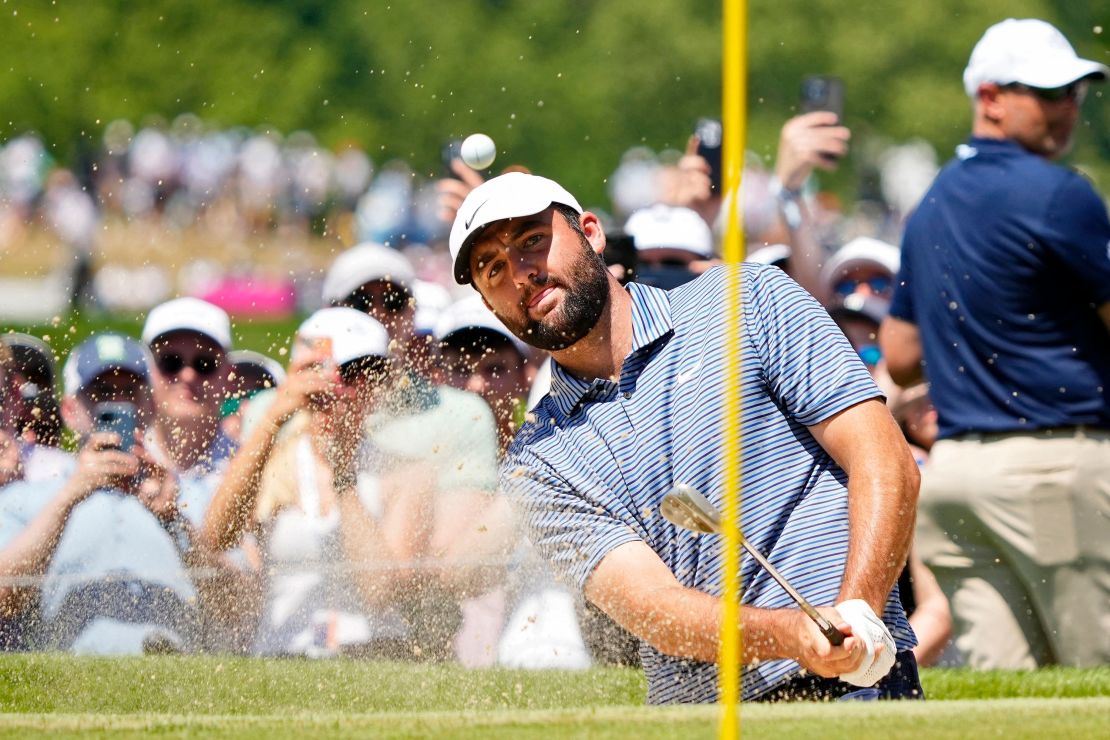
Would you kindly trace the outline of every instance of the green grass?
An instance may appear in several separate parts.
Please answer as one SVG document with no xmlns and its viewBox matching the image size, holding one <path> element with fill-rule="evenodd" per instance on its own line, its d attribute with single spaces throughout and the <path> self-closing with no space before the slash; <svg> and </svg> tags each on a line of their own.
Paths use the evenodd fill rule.
<svg viewBox="0 0 1110 740">
<path fill-rule="evenodd" d="M 483 738 L 628 737 L 713 737 L 718 711 L 713 706 L 656 708 L 643 706 L 645 685 L 641 672 L 624 669 L 597 669 L 581 673 L 467 670 L 455 666 L 339 661 L 265 660 L 203 656 L 106 659 L 33 654 L 0 656 L 0 736 L 43 736 L 136 735 L 239 737 L 439 737 Z M 1003 736 L 1008 738 L 1105 736 L 1110 709 L 1110 668 L 975 673 L 962 670 L 924 671 L 923 680 L 930 702 L 743 706 L 741 714 L 744 737 L 944 737 Z"/>
</svg>

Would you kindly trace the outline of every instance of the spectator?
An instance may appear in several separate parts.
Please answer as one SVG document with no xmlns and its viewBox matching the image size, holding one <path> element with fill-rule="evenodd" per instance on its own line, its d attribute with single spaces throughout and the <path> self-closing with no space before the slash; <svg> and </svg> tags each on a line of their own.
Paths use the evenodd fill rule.
<svg viewBox="0 0 1110 740">
<path fill-rule="evenodd" d="M 72 457 L 60 449 L 63 427 L 59 405 L 55 392 L 55 372 L 53 352 L 42 340 L 28 334 L 10 333 L 2 336 L 2 342 L 10 349 L 13 362 L 11 378 L 16 387 L 16 395 L 10 398 L 11 411 L 15 413 L 14 425 L 20 441 L 25 479 L 32 481 L 68 476 L 71 471 Z"/>
<path fill-rule="evenodd" d="M 524 402 L 535 370 L 528 360 L 529 352 L 517 338 L 513 336 L 477 296 L 470 296 L 455 303 L 444 312 L 436 328 L 443 379 L 448 386 L 480 395 L 490 407 L 497 424 L 499 447 L 502 452 L 507 448 L 524 417 Z"/>
<path fill-rule="evenodd" d="M 231 366 L 231 375 L 229 379 L 229 390 L 225 399 L 221 406 L 221 431 L 236 447 L 241 441 L 241 422 L 253 398 L 264 390 L 275 388 L 285 380 L 285 371 L 277 361 L 260 353 L 248 350 L 236 350 L 228 353 L 228 361 Z"/>
<path fill-rule="evenodd" d="M 708 224 L 692 209 L 656 204 L 650 208 L 639 210 L 631 215 L 623 228 L 633 239 L 637 252 L 636 282 L 666 289 L 672 288 L 689 281 L 719 262 L 713 255 L 713 237 Z"/>
<path fill-rule="evenodd" d="M 210 546 L 226 549 L 237 544 L 245 532 L 253 532 L 263 548 L 267 577 L 262 620 L 254 648 L 257 653 L 319 655 L 356 651 L 401 658 L 410 635 L 408 625 L 392 605 L 406 585 L 412 545 L 419 537 L 420 521 L 414 516 L 422 502 L 422 493 L 416 484 L 392 498 L 384 496 L 378 479 L 368 472 L 361 431 L 365 418 L 378 402 L 389 378 L 388 335 L 379 322 L 349 308 L 326 308 L 312 315 L 298 330 L 288 380 L 277 389 L 259 396 L 245 427 L 247 442 L 235 458 L 206 518 L 202 537 Z"/>
<path fill-rule="evenodd" d="M 221 408 L 232 389 L 230 384 L 231 366 L 227 356 L 231 346 L 230 319 L 222 309 L 196 298 L 177 298 L 155 307 L 148 315 L 142 335 L 153 357 L 152 381 L 155 412 L 145 440 L 146 447 L 176 476 L 181 486 L 177 505 L 193 527 L 201 529 L 208 506 L 223 476 L 235 445 L 223 430 Z M 218 572 L 198 584 L 206 602 L 213 607 L 203 615 L 209 620 L 204 629 L 205 646 L 214 650 L 242 652 L 250 646 L 257 621 L 261 584 L 257 570 L 261 558 L 253 537 L 246 537 L 237 549 L 217 557 Z"/>
<path fill-rule="evenodd" d="M 230 367 L 227 357 L 231 344 L 231 321 L 222 309 L 195 298 L 178 298 L 151 309 L 144 326 L 142 337 L 149 347 L 154 361 L 153 381 L 155 418 L 146 444 L 165 456 L 168 464 L 177 474 L 198 481 L 209 479 L 211 489 L 232 451 L 231 443 L 220 429 L 221 407 L 228 393 Z M 198 525 L 202 512 L 194 516 Z"/>
<path fill-rule="evenodd" d="M 524 404 L 533 371 L 525 346 L 502 324 L 476 294 L 459 301 L 444 313 L 437 330 L 440 341 L 440 355 L 447 385 L 479 394 L 490 406 L 497 421 L 501 455 L 505 451 L 524 418 Z M 555 583 L 551 572 L 526 543 L 515 553 L 511 577 L 508 583 L 508 617 L 496 649 L 498 663 L 507 667 L 536 669 L 545 668 L 581 669 L 592 663 L 578 623 L 577 599 L 565 586 Z M 515 532 L 515 521 L 507 507 L 500 507 L 498 525 Z"/>
<path fill-rule="evenodd" d="M 899 268 L 900 258 L 898 249 L 892 245 L 869 237 L 859 237 L 848 242 L 834 253 L 826 262 L 821 271 L 820 281 L 825 290 L 827 306 L 835 306 L 850 295 L 875 296 L 889 302 L 893 294 L 894 277 Z"/>
<path fill-rule="evenodd" d="M 193 647 L 197 621 L 196 592 L 185 572 L 186 563 L 200 564 L 205 559 L 192 546 L 191 529 L 176 507 L 177 480 L 143 448 L 140 432 L 152 415 L 147 352 L 141 344 L 120 335 L 104 334 L 92 337 L 73 350 L 65 366 L 66 394 L 61 407 L 67 424 L 83 441 L 71 476 L 60 484 L 23 482 L 10 484 L 0 494 L 0 574 L 6 579 L 42 579 L 41 586 L 8 583 L 0 589 L 0 606 L 7 615 L 18 615 L 37 643 L 49 648 L 98 653 L 136 653 L 153 649 Z M 105 404 L 128 408 L 135 427 L 118 432 L 98 431 L 97 421 L 104 414 Z"/>
<path fill-rule="evenodd" d="M 414 546 L 413 556 L 428 559 L 434 566 L 417 575 L 422 581 L 405 594 L 409 614 L 427 613 L 428 619 L 414 621 L 415 639 L 426 656 L 447 657 L 459 617 L 458 599 L 483 592 L 503 575 L 502 567 L 483 562 L 480 553 L 501 552 L 506 545 L 498 528 L 487 528 L 485 518 L 493 505 L 496 482 L 497 433 L 493 415 L 486 403 L 476 395 L 433 383 L 425 352 L 428 343 L 415 332 L 415 309 L 412 295 L 413 268 L 397 251 L 378 244 L 362 244 L 340 255 L 324 279 L 323 297 L 326 303 L 357 308 L 379 320 L 388 331 L 395 364 L 390 392 L 367 422 L 367 430 L 386 499 L 406 488 L 427 490 L 424 526 L 428 536 Z"/>
<path fill-rule="evenodd" d="M 973 102 L 972 136 L 943 169 L 907 223 L 891 314 L 882 327 L 881 343 L 892 377 L 905 387 L 927 377 L 938 414 L 938 437 L 926 468 L 918 522 L 917 547 L 953 606 L 958 649 L 973 669 L 1029 668 L 1050 663 L 1084 666 L 1110 663 L 1110 491 L 1110 264 L 1110 224 L 1104 202 L 1083 177 L 1051 162 L 1067 153 L 1087 86 L 1110 72 L 1104 64 L 1079 58 L 1061 32 L 1044 21 L 1008 19 L 989 28 L 974 48 L 964 75 L 965 90 Z"/>
</svg>

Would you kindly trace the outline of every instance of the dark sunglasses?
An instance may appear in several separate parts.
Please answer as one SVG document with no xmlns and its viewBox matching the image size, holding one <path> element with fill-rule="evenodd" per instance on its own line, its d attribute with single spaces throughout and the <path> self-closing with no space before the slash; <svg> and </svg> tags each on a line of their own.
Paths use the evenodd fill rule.
<svg viewBox="0 0 1110 740">
<path fill-rule="evenodd" d="M 411 295 L 407 290 L 400 286 L 389 284 L 386 289 L 380 296 L 363 289 L 358 289 L 336 304 L 339 306 L 351 308 L 370 315 L 376 307 L 390 313 L 399 313 L 409 306 Z"/>
<path fill-rule="evenodd" d="M 189 361 L 177 353 L 164 353 L 156 356 L 155 361 L 161 373 L 168 376 L 176 376 L 187 366 L 191 367 L 198 376 L 206 377 L 215 374 L 220 366 L 220 359 L 217 355 L 197 354 Z"/>
<path fill-rule="evenodd" d="M 1065 99 L 1074 99 L 1081 103 L 1086 96 L 1087 86 L 1086 80 L 1079 80 L 1064 86 L 1055 88 L 1041 88 L 1030 86 L 1020 83 L 1012 83 L 1000 86 L 1004 89 L 1032 95 L 1046 102 L 1058 102 Z"/>
<path fill-rule="evenodd" d="M 881 294 L 891 289 L 893 283 L 891 278 L 883 276 L 875 276 L 865 280 L 845 279 L 838 282 L 834 287 L 835 292 L 842 296 L 847 296 L 854 293 L 858 285 L 863 284 L 868 285 L 871 291 L 876 294 Z"/>
<path fill-rule="evenodd" d="M 368 380 L 374 383 L 380 383 L 385 377 L 389 367 L 389 361 L 379 357 L 362 357 L 343 364 L 338 368 L 341 381 L 348 386 L 354 385 L 361 380 Z"/>
</svg>

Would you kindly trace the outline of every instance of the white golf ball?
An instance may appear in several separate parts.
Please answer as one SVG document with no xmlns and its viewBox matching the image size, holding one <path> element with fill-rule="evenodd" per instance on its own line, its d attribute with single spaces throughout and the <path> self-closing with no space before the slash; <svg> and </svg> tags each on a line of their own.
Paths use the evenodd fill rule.
<svg viewBox="0 0 1110 740">
<path fill-rule="evenodd" d="M 480 170 L 490 167 L 496 158 L 496 145 L 490 137 L 484 134 L 477 133 L 469 136 L 462 142 L 460 152 L 462 160 L 470 167 L 476 170 Z"/>
</svg>

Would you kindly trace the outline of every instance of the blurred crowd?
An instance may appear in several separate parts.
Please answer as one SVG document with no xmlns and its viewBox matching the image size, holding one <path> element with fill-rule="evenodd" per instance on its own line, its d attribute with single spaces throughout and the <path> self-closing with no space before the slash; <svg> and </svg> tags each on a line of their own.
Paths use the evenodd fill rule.
<svg viewBox="0 0 1110 740">
<path fill-rule="evenodd" d="M 326 147 L 305 130 L 283 134 L 271 128 L 215 129 L 190 113 L 169 121 L 152 119 L 137 127 L 122 119 L 107 124 L 98 146 L 69 170 L 55 162 L 47 145 L 32 132 L 13 138 L 0 147 L 0 253 L 11 254 L 32 244 L 64 281 L 44 282 L 44 290 L 64 292 L 59 298 L 83 309 L 144 311 L 175 294 L 200 295 L 236 314 L 286 315 L 319 307 L 319 277 L 336 246 L 371 241 L 416 251 L 420 277 L 450 285 L 443 257 L 448 224 L 444 222 L 437 179 L 452 172 L 418 172 L 401 159 L 376 163 L 355 141 Z M 823 247 L 830 250 L 861 234 L 895 241 L 902 220 L 936 172 L 936 155 L 928 145 L 918 141 L 866 157 L 867 182 L 877 183 L 857 201 L 843 206 L 829 194 L 812 192 L 813 222 Z M 633 212 L 657 203 L 692 205 L 713 225 L 720 205 L 689 190 L 698 185 L 683 173 L 684 152 L 633 147 L 622 155 L 608 181 L 609 204 L 591 206 L 604 215 L 609 227 L 618 229 Z M 744 217 L 753 244 L 784 242 L 771 187 L 774 172 L 752 154 L 744 176 Z M 166 257 L 151 249 L 141 261 L 133 258 L 140 244 L 183 244 L 186 253 Z M 31 310 L 10 290 L 12 306 L 0 295 L 0 315 Z M 258 250 L 258 244 L 278 243 L 282 249 Z M 42 300 L 45 319 L 57 314 Z"/>
</svg>

